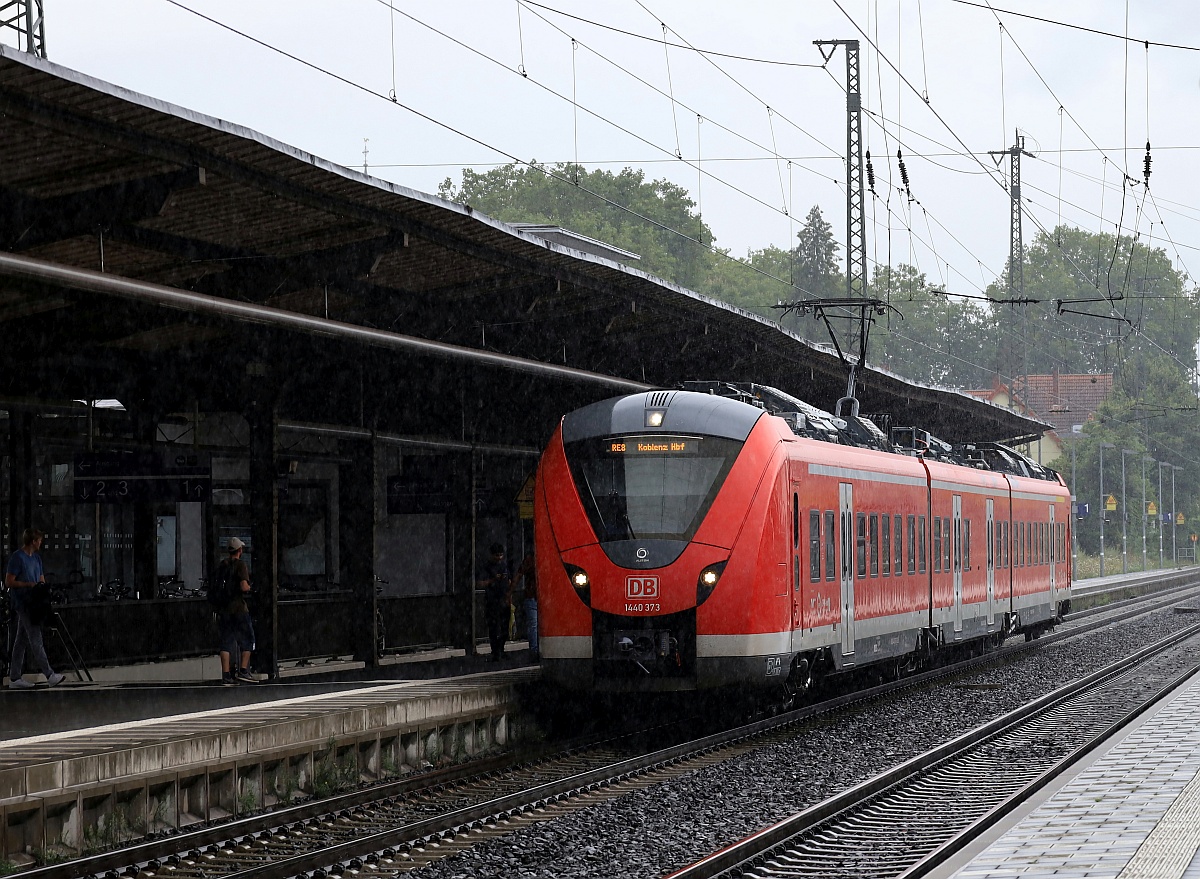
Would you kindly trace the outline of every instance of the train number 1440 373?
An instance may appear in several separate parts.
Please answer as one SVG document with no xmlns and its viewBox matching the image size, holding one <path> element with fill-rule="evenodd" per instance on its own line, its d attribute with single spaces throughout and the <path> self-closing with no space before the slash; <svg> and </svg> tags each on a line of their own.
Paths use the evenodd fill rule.
<svg viewBox="0 0 1200 879">
<path fill-rule="evenodd" d="M 625 602 L 625 613 L 656 613 L 661 612 L 661 607 L 660 603 L 642 603 L 644 602 L 635 603 Z"/>
</svg>

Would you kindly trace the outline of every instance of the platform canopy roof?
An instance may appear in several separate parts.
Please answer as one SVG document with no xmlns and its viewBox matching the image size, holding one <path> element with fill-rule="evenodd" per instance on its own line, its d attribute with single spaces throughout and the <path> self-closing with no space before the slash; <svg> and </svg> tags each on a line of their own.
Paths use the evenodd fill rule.
<svg viewBox="0 0 1200 879">
<path fill-rule="evenodd" d="M 845 369 L 831 350 L 804 341 L 771 321 L 602 257 L 587 254 L 455 204 L 341 167 L 248 129 L 143 96 L 0 45 L 0 394 L 6 407 L 114 398 L 129 411 L 157 418 L 177 412 L 237 409 L 249 396 L 266 395 L 286 420 L 539 445 L 565 410 L 635 387 L 670 386 L 691 378 L 771 384 L 826 410 L 844 393 Z M 1046 425 L 955 391 L 923 386 L 868 368 L 858 386 L 863 413 L 891 412 L 896 423 L 917 425 L 949 440 L 1001 440 L 1040 434 Z"/>
</svg>

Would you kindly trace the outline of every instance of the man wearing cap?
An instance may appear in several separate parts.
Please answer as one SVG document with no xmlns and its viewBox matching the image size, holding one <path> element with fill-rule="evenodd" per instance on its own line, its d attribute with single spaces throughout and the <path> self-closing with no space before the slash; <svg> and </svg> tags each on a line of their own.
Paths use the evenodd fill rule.
<svg viewBox="0 0 1200 879">
<path fill-rule="evenodd" d="M 241 557 L 245 544 L 238 537 L 231 537 L 228 542 L 228 558 L 219 563 L 216 581 L 225 583 L 230 593 L 229 601 L 217 614 L 219 645 L 223 685 L 232 686 L 241 683 L 258 683 L 257 679 L 249 669 L 251 654 L 255 647 L 253 626 L 246 598 L 250 590 L 248 567 Z M 240 666 L 235 669 L 231 667 L 234 656 L 240 658 Z"/>
</svg>

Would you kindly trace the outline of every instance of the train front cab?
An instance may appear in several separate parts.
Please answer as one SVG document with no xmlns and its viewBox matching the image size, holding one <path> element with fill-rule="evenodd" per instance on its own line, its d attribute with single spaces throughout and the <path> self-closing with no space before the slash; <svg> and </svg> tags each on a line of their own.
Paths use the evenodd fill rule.
<svg viewBox="0 0 1200 879">
<path fill-rule="evenodd" d="M 783 422 L 745 404 L 710 395 L 663 392 L 604 401 L 567 416 L 552 439 L 539 467 L 535 499 L 535 536 L 539 571 L 540 641 L 544 676 L 572 689 L 665 692 L 761 682 L 764 687 L 778 683 L 790 660 L 792 597 L 785 509 L 786 473 L 781 445 L 793 437 Z"/>
</svg>

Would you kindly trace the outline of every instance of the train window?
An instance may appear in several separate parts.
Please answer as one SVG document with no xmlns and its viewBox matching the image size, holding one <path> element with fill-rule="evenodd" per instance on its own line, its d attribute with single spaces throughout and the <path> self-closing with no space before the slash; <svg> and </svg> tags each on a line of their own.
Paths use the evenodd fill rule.
<svg viewBox="0 0 1200 879">
<path fill-rule="evenodd" d="M 1011 567 L 1011 553 L 1010 532 L 1010 524 L 1007 520 L 1002 523 L 1003 538 L 1002 539 L 1003 561 L 1003 567 L 1007 569 Z"/>
<path fill-rule="evenodd" d="M 869 520 L 870 569 L 870 576 L 876 579 L 879 575 L 879 552 L 880 548 L 879 537 L 879 514 L 871 514 Z"/>
<path fill-rule="evenodd" d="M 936 574 L 942 572 L 942 519 L 939 517 L 934 517 L 932 521 L 933 531 L 933 569 Z"/>
<path fill-rule="evenodd" d="M 894 572 L 895 576 L 901 576 L 903 572 L 903 520 L 901 515 L 897 514 L 894 518 L 894 538 L 893 542 L 894 564 Z"/>
<path fill-rule="evenodd" d="M 837 580 L 836 561 L 836 530 L 835 526 L 836 520 L 834 511 L 825 511 L 825 580 L 830 581 Z"/>
<path fill-rule="evenodd" d="M 793 493 L 793 516 L 792 520 L 793 528 L 793 549 L 798 551 L 800 538 L 800 515 L 798 493 Z"/>
<path fill-rule="evenodd" d="M 996 546 L 996 531 L 994 521 L 988 520 L 986 524 L 986 569 L 990 570 L 994 570 L 995 566 L 996 554 L 995 550 Z"/>
<path fill-rule="evenodd" d="M 952 571 L 951 555 L 952 547 L 951 543 L 952 533 L 952 523 L 949 517 L 943 519 L 943 530 L 944 534 L 943 549 L 944 554 L 943 559 L 943 568 L 947 573 Z M 954 539 L 957 540 L 957 534 Z"/>
<path fill-rule="evenodd" d="M 963 534 L 963 566 L 964 570 L 971 570 L 971 520 L 963 518 L 962 522 Z"/>
<path fill-rule="evenodd" d="M 962 527 L 961 520 L 957 520 L 953 523 L 954 557 L 955 570 L 961 571 L 963 567 Z"/>
<path fill-rule="evenodd" d="M 1018 542 L 1019 556 L 1018 567 L 1025 567 L 1027 562 L 1027 523 L 1023 522 L 1018 522 Z"/>
<path fill-rule="evenodd" d="M 926 558 L 927 551 L 926 536 L 926 517 L 922 515 L 918 517 L 917 535 L 918 539 L 917 549 L 918 553 L 918 571 L 923 574 L 927 571 Z"/>
<path fill-rule="evenodd" d="M 857 569 L 857 577 L 860 579 L 865 579 L 867 571 L 867 521 L 866 514 L 862 513 L 858 513 L 856 517 L 857 523 L 856 557 Z"/>
<path fill-rule="evenodd" d="M 890 576 L 891 570 L 891 518 L 889 514 L 882 514 L 881 519 L 881 529 L 882 547 L 881 552 L 882 570 L 881 572 L 884 577 Z"/>
<path fill-rule="evenodd" d="M 815 583 L 821 580 L 821 558 L 820 511 L 811 509 L 809 521 L 810 580 Z"/>
<path fill-rule="evenodd" d="M 915 532 L 915 516 L 911 514 L 907 516 L 907 570 L 910 575 L 916 573 L 916 554 L 915 547 L 916 543 Z"/>
<path fill-rule="evenodd" d="M 574 482 L 597 538 L 603 543 L 636 539 L 690 540 L 704 518 L 744 444 L 736 440 L 710 436 L 634 436 L 592 437 L 566 443 L 564 447 Z"/>
</svg>

